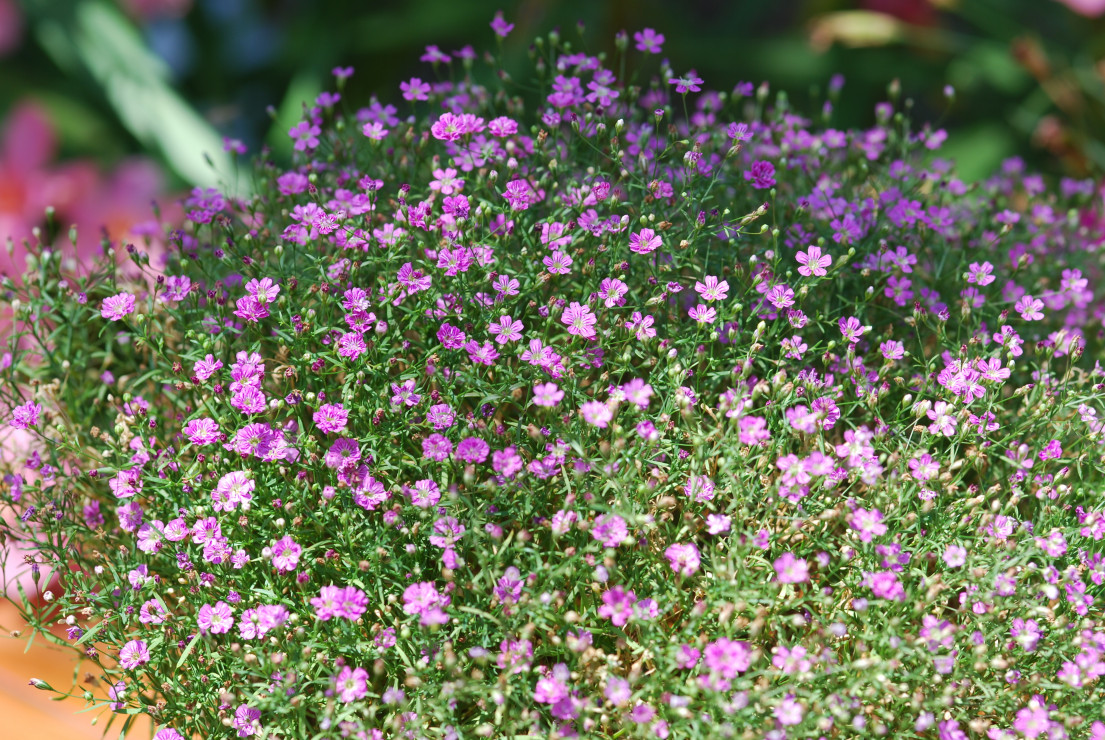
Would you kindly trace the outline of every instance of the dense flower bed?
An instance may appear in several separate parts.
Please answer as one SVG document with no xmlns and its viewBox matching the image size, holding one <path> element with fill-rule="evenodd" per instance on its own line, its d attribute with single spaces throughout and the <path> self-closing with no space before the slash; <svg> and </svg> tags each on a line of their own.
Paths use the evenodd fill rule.
<svg viewBox="0 0 1105 740">
<path fill-rule="evenodd" d="M 125 283 L 109 263 L 84 276 L 63 275 L 45 250 L 20 288 L 4 283 L 19 320 L 2 372 L 13 426 L 36 432 L 43 445 L 6 476 L 6 498 L 37 543 L 39 575 L 64 574 L 29 618 L 40 628 L 61 620 L 65 640 L 96 663 L 95 701 L 125 715 L 150 714 L 163 740 L 191 737 L 768 737 L 1104 738 L 1098 679 L 1105 671 L 1102 367 L 1101 201 L 1092 181 L 1049 185 L 1011 160 L 992 180 L 967 185 L 936 154 L 945 132 L 913 128 L 901 101 L 880 105 L 868 130 L 834 130 L 831 100 L 810 120 L 762 85 L 718 93 L 655 62 L 664 36 L 648 29 L 617 38 L 617 54 L 590 56 L 553 34 L 536 41 L 534 80 L 476 83 L 477 53 L 426 50 L 441 82 L 407 81 L 396 104 L 349 105 L 341 95 L 348 68 L 290 132 L 299 154 L 287 172 L 260 158 L 250 201 L 199 190 L 186 202 L 187 227 L 169 236 L 177 257 L 150 283 Z"/>
</svg>

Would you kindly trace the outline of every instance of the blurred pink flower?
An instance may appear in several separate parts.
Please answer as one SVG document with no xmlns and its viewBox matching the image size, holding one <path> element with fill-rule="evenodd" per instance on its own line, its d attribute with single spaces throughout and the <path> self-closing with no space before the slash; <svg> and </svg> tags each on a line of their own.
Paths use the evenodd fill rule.
<svg viewBox="0 0 1105 740">
<path fill-rule="evenodd" d="M 1094 18 L 1101 16 L 1105 13 L 1105 0 L 1057 0 L 1075 12 L 1087 17 Z"/>
<path fill-rule="evenodd" d="M 141 234 L 149 233 L 155 237 L 161 233 L 150 203 L 162 192 L 163 180 L 160 170 L 149 160 L 138 158 L 125 159 L 114 171 L 102 177 L 93 162 L 83 160 L 54 164 L 57 147 L 54 129 L 45 111 L 33 102 L 23 102 L 15 106 L 4 123 L 0 139 L 0 245 L 10 236 L 16 245 L 12 257 L 0 248 L 0 272 L 16 279 L 25 269 L 25 252 L 21 241 L 31 238 L 33 228 L 43 223 L 46 206 L 54 206 L 60 228 L 56 246 L 71 252 L 68 241 L 68 225 L 78 226 L 77 259 L 86 263 L 101 252 L 100 243 L 105 231 L 110 239 L 117 242 L 138 241 Z M 151 265 L 159 268 L 160 262 L 151 255 Z M 162 213 L 163 218 L 174 220 L 171 213 Z M 169 211 L 180 207 L 168 202 Z M 150 250 L 160 252 L 160 244 Z M 126 254 L 120 249 L 120 259 Z"/>
</svg>

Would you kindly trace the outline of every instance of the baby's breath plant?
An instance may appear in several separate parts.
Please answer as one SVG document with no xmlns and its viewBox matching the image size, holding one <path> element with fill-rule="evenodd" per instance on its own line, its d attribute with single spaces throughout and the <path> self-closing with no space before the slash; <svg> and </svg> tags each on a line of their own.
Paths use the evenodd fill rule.
<svg viewBox="0 0 1105 740">
<path fill-rule="evenodd" d="M 1103 447 L 1102 206 L 1092 181 L 1047 182 L 1011 160 L 989 181 L 967 184 L 937 154 L 945 133 L 910 123 L 908 102 L 890 96 L 865 130 L 832 128 L 832 96 L 811 119 L 763 85 L 716 91 L 657 62 L 664 36 L 651 29 L 616 38 L 616 53 L 592 55 L 554 33 L 536 40 L 532 76 L 488 75 L 472 50 L 427 49 L 428 78 L 405 81 L 394 102 L 359 106 L 343 96 L 346 68 L 290 132 L 297 154 L 290 169 L 259 156 L 248 201 L 196 190 L 162 275 L 135 249 L 136 281 L 109 260 L 80 275 L 65 272 L 44 243 L 19 283 L 5 280 L 3 298 L 15 317 L 0 382 L 11 427 L 34 434 L 34 451 L 10 461 L 3 489 L 7 541 L 31 545 L 39 593 L 21 601 L 31 629 L 83 654 L 90 682 L 68 691 L 127 720 L 149 714 L 160 740 L 188 738 L 863 737 L 1105 738 L 1099 678 L 1105 671 Z"/>
</svg>

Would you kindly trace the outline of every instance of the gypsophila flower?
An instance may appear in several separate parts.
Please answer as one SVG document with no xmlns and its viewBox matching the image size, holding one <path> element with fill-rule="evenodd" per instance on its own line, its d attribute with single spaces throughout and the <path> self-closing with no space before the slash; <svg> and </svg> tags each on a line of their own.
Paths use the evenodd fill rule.
<svg viewBox="0 0 1105 740">
<path fill-rule="evenodd" d="M 0 309 L 3 452 L 0 456 L 0 536 L 7 596 L 31 625 L 82 660 L 93 702 L 137 722 L 146 714 L 159 740 L 205 737 L 325 738 L 602 736 L 818 738 L 822 736 L 1105 740 L 1098 689 L 1105 672 L 1105 529 L 1100 277 L 1105 215 L 1101 178 L 1043 178 L 1018 157 L 966 180 L 952 156 L 957 133 L 918 119 L 893 90 L 867 117 L 841 110 L 842 75 L 830 77 L 814 109 L 770 86 L 731 79 L 713 90 L 694 72 L 674 75 L 662 33 L 641 23 L 602 41 L 556 31 L 524 41 L 500 11 L 481 30 L 490 55 L 460 39 L 416 54 L 426 70 L 366 99 L 342 66 L 279 130 L 291 159 L 261 153 L 232 193 L 198 186 L 173 204 L 138 191 L 139 214 L 99 186 L 68 188 L 53 211 L 16 218 Z M 68 170 L 14 165 L 12 144 L 33 151 L 38 116 L 17 104 L 8 116 L 4 187 L 31 204 Z M 101 213 L 108 231 L 56 228 Z M 241 160 L 242 144 L 225 139 L 226 156 Z"/>
<path fill-rule="evenodd" d="M 101 305 L 101 316 L 106 319 L 112 321 L 117 321 L 134 312 L 135 308 L 135 297 L 127 293 L 121 293 L 104 299 Z"/>
</svg>

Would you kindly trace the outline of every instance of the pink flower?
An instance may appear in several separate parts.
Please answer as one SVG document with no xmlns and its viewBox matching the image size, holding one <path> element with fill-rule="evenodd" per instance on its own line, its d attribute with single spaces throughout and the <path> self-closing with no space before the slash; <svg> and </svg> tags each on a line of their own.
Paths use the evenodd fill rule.
<svg viewBox="0 0 1105 740">
<path fill-rule="evenodd" d="M 689 92 L 699 92 L 701 89 L 700 85 L 703 83 L 703 79 L 696 76 L 693 71 L 685 77 L 679 78 L 674 77 L 669 80 L 669 84 L 676 85 L 676 92 L 682 94 Z"/>
<path fill-rule="evenodd" d="M 207 417 L 192 420 L 185 425 L 183 432 L 192 444 L 199 446 L 211 444 L 217 441 L 220 437 L 219 426 L 215 420 Z"/>
<path fill-rule="evenodd" d="M 128 293 L 121 293 L 114 296 L 104 299 L 101 305 L 101 316 L 106 319 L 113 321 L 119 320 L 135 311 L 135 300 L 134 296 Z"/>
<path fill-rule="evenodd" d="M 403 611 L 408 614 L 420 616 L 420 623 L 424 626 L 435 624 L 445 624 L 449 619 L 442 608 L 451 602 L 450 597 L 441 595 L 437 590 L 434 583 L 428 581 L 412 584 L 407 587 L 403 594 Z"/>
<path fill-rule="evenodd" d="M 451 113 L 446 112 L 441 115 L 431 128 L 431 132 L 435 139 L 450 142 L 457 141 L 466 133 L 461 119 L 457 116 Z"/>
<path fill-rule="evenodd" d="M 613 624 L 620 627 L 625 625 L 633 615 L 632 608 L 637 599 L 636 595 L 631 591 L 627 591 L 618 585 L 602 594 L 603 605 L 598 608 L 598 616 L 610 619 Z"/>
<path fill-rule="evenodd" d="M 1105 0 L 1057 0 L 1075 12 L 1089 18 L 1096 18 L 1105 15 Z"/>
<path fill-rule="evenodd" d="M 950 404 L 943 401 L 937 401 L 932 409 L 927 411 L 927 416 L 933 422 L 928 426 L 928 431 L 933 434 L 942 434 L 943 436 L 950 437 L 955 435 L 958 421 L 954 414 Z"/>
<path fill-rule="evenodd" d="M 717 300 L 724 300 L 727 296 L 729 288 L 728 282 L 724 280 L 720 280 L 715 276 L 709 275 L 704 277 L 704 281 L 696 282 L 695 289 L 705 301 L 710 302 Z"/>
<path fill-rule="evenodd" d="M 313 420 L 319 430 L 325 433 L 335 433 L 343 431 L 346 427 L 348 419 L 349 412 L 340 404 L 324 404 L 315 411 L 313 415 Z"/>
<path fill-rule="evenodd" d="M 368 675 L 366 670 L 362 668 L 353 668 L 346 665 L 335 679 L 338 699 L 343 702 L 348 703 L 362 699 L 367 695 L 368 685 Z"/>
<path fill-rule="evenodd" d="M 1025 294 L 1015 305 L 1014 307 L 1024 321 L 1036 321 L 1044 318 L 1042 311 L 1044 304 L 1041 300 L 1035 298 L 1031 295 Z"/>
<path fill-rule="evenodd" d="M 368 138 L 378 142 L 383 139 L 388 135 L 390 131 L 384 127 L 379 121 L 375 122 L 365 123 L 362 128 L 362 134 Z"/>
<path fill-rule="evenodd" d="M 684 576 L 691 576 L 700 569 L 700 555 L 698 549 L 693 543 L 683 544 L 676 543 L 670 546 L 664 551 L 673 571 Z"/>
<path fill-rule="evenodd" d="M 804 706 L 798 702 L 793 694 L 787 694 L 779 705 L 774 710 L 774 714 L 780 725 L 785 726 L 797 725 L 801 723 L 804 715 Z"/>
<path fill-rule="evenodd" d="M 707 645 L 703 653 L 703 661 L 707 669 L 725 679 L 733 679 L 740 673 L 747 670 L 751 665 L 752 653 L 747 643 L 722 637 Z"/>
<path fill-rule="evenodd" d="M 404 99 L 410 101 L 425 101 L 429 99 L 428 94 L 432 87 L 417 77 L 413 77 L 407 82 L 400 82 L 400 89 Z"/>
<path fill-rule="evenodd" d="M 134 669 L 141 665 L 148 663 L 151 659 L 146 641 L 138 640 L 130 640 L 124 645 L 119 654 L 119 665 L 126 669 Z"/>
<path fill-rule="evenodd" d="M 534 394 L 533 399 L 533 403 L 538 406 L 545 407 L 554 407 L 564 398 L 564 392 L 560 390 L 556 384 L 552 382 L 535 385 L 533 389 Z"/>
<path fill-rule="evenodd" d="M 816 276 L 818 277 L 827 275 L 826 267 L 830 265 L 832 261 L 831 257 L 827 254 L 823 254 L 820 248 L 816 246 L 809 246 L 806 252 L 799 252 L 796 256 L 796 260 L 801 266 L 798 270 L 799 274 L 806 276 Z"/>
<path fill-rule="evenodd" d="M 298 565 L 303 548 L 298 544 L 294 540 L 290 535 L 286 535 L 275 543 L 272 549 L 272 563 L 278 573 L 288 573 L 294 571 Z"/>
<path fill-rule="evenodd" d="M 641 31 L 635 32 L 633 36 L 635 43 L 635 48 L 639 51 L 652 54 L 657 54 L 661 53 L 661 47 L 665 40 L 665 36 L 657 32 L 651 28 L 646 28 Z"/>
<path fill-rule="evenodd" d="M 655 233 L 653 229 L 645 228 L 638 232 L 630 235 L 629 246 L 631 251 L 640 254 L 648 254 L 659 248 L 662 244 L 661 237 Z"/>
<path fill-rule="evenodd" d="M 628 526 L 622 517 L 612 514 L 606 514 L 596 518 L 591 530 L 592 537 L 606 547 L 611 548 L 618 547 L 628 535 Z"/>
<path fill-rule="evenodd" d="M 220 601 L 213 606 L 205 603 L 200 609 L 197 616 L 197 626 L 201 633 L 223 634 L 229 631 L 235 622 L 232 613 L 232 609 L 226 602 Z"/>
<path fill-rule="evenodd" d="M 515 320 L 509 315 L 502 315 L 498 321 L 489 325 L 489 333 L 495 337 L 495 341 L 499 344 L 503 344 L 521 339 L 524 326 L 520 320 Z"/>
<path fill-rule="evenodd" d="M 793 553 L 787 552 L 776 559 L 773 564 L 777 577 L 778 583 L 801 583 L 809 581 L 808 564 L 804 559 L 795 557 Z"/>
<path fill-rule="evenodd" d="M 296 151 L 304 151 L 316 148 L 319 143 L 318 137 L 321 132 L 320 127 L 308 121 L 301 121 L 289 131 L 289 136 L 296 141 L 294 147 Z"/>
<path fill-rule="evenodd" d="M 613 412 L 605 403 L 593 400 L 585 403 L 581 406 L 580 411 L 584 419 L 587 423 L 600 428 L 606 428 L 613 417 Z"/>
<path fill-rule="evenodd" d="M 489 25 L 498 37 L 505 38 L 510 32 L 514 28 L 514 24 L 506 22 L 503 15 L 503 11 L 496 11 L 494 18 Z"/>
<path fill-rule="evenodd" d="M 580 336 L 586 339 L 593 339 L 597 337 L 594 327 L 597 322 L 597 317 L 592 314 L 589 306 L 573 301 L 562 315 L 561 322 L 568 327 L 568 334 Z"/>
<path fill-rule="evenodd" d="M 717 312 L 714 308 L 702 304 L 692 307 L 688 312 L 688 316 L 700 324 L 712 324 L 716 320 Z"/>
</svg>

